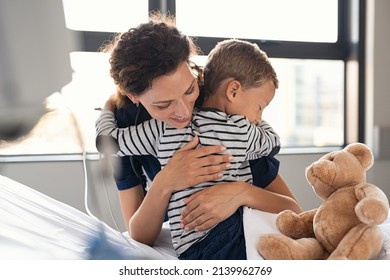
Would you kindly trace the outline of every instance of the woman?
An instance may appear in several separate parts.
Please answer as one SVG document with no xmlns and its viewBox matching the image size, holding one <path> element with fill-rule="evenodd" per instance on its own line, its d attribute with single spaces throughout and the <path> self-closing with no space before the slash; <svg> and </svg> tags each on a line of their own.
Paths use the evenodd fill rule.
<svg viewBox="0 0 390 280">
<path fill-rule="evenodd" d="M 178 66 L 185 62 L 190 65 L 190 57 L 197 53 L 197 48 L 189 38 L 179 32 L 172 23 L 162 22 L 160 17 L 129 31 L 116 38 L 111 46 L 111 74 L 122 96 L 117 99 L 123 102 L 127 97 L 134 102 L 128 106 L 135 108 L 138 102 L 142 104 L 135 111 L 146 109 L 150 116 L 178 128 L 183 126 L 191 116 L 194 106 L 192 88 L 183 88 L 180 74 L 176 75 Z M 153 245 L 161 229 L 171 192 L 166 190 L 181 189 L 203 182 L 214 180 L 220 176 L 220 172 L 229 167 L 229 159 L 227 155 L 214 155 L 222 150 L 219 146 L 195 148 L 198 144 L 196 139 L 179 151 L 154 178 L 150 188 L 145 196 L 141 187 L 132 188 L 125 191 L 120 191 L 120 198 L 125 221 L 130 220 L 128 230 L 133 239 L 149 245 Z M 285 209 L 291 209 L 297 212 L 301 210 L 289 189 L 277 173 L 278 163 L 275 159 L 269 158 L 250 163 L 255 185 L 266 188 L 265 190 L 243 182 L 220 184 L 204 190 L 193 195 L 186 200 L 187 206 L 182 214 L 182 228 L 202 230 L 209 228 L 231 216 L 240 206 L 244 205 L 261 210 L 275 213 Z M 193 71 L 201 78 L 197 68 L 193 67 Z M 143 116 L 138 121 L 145 120 Z"/>
</svg>

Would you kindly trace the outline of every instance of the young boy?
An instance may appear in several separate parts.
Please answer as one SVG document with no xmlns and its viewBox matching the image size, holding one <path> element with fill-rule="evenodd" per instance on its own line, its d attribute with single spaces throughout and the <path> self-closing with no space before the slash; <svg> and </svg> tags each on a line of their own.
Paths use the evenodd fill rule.
<svg viewBox="0 0 390 280">
<path fill-rule="evenodd" d="M 199 100 L 198 97 L 199 91 L 196 78 L 190 79 L 187 94 L 198 100 L 198 108 L 193 111 L 192 118 L 187 119 L 179 116 L 175 116 L 175 122 L 182 124 L 174 126 L 155 119 L 145 122 L 140 125 L 122 129 L 116 127 L 114 115 L 109 111 L 103 111 L 96 123 L 97 135 L 110 135 L 118 140 L 119 147 L 118 156 L 131 155 L 153 155 L 160 161 L 162 168 L 167 164 L 173 153 L 197 136 L 201 145 L 225 145 L 227 153 L 231 154 L 234 158 L 229 169 L 224 172 L 219 180 L 189 187 L 185 189 L 173 191 L 168 208 L 168 213 L 173 245 L 180 259 L 201 259 L 221 258 L 245 258 L 245 243 L 242 239 L 236 256 L 224 256 L 232 253 L 223 251 L 224 244 L 230 242 L 230 237 L 223 238 L 224 232 L 242 230 L 242 213 L 238 211 L 226 220 L 211 229 L 199 232 L 194 230 L 188 231 L 182 228 L 180 223 L 181 211 L 185 206 L 184 199 L 194 193 L 207 187 L 218 183 L 238 181 L 251 182 L 252 176 L 248 161 L 257 158 L 268 155 L 280 146 L 279 137 L 267 123 L 261 119 L 263 110 L 273 99 L 278 83 L 275 73 L 265 53 L 260 50 L 258 46 L 245 41 L 237 40 L 227 40 L 218 44 L 210 54 L 204 70 L 204 82 Z M 173 72 L 188 71 L 188 65 L 184 62 Z M 156 103 L 163 108 L 165 104 Z M 137 98 L 132 98 L 133 102 L 137 102 Z"/>
</svg>

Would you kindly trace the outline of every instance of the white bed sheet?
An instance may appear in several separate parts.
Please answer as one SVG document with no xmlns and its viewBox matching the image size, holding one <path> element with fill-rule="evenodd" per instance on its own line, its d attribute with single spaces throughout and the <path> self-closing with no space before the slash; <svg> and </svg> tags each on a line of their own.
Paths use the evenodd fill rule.
<svg viewBox="0 0 390 280">
<path fill-rule="evenodd" d="M 175 253 L 171 245 L 169 229 L 164 226 L 156 244 L 153 248 L 137 242 L 82 212 L 68 205 L 58 201 L 6 177 L 0 175 L 0 259 L 81 259 L 176 259 Z"/>
<path fill-rule="evenodd" d="M 172 246 L 168 223 L 164 225 L 155 246 L 150 247 L 130 239 L 127 234 L 123 234 L 70 206 L 56 200 L 11 179 L 0 175 L 0 259 L 59 259 L 63 260 L 70 259 L 74 260 L 83 259 L 178 259 Z M 263 258 L 256 252 L 256 244 L 259 236 L 264 233 L 278 232 L 274 223 L 276 215 L 244 207 L 244 225 L 247 249 L 247 257 L 251 260 L 260 260 Z M 390 259 L 390 217 L 381 227 L 385 235 L 385 241 L 382 251 L 376 259 Z"/>
</svg>

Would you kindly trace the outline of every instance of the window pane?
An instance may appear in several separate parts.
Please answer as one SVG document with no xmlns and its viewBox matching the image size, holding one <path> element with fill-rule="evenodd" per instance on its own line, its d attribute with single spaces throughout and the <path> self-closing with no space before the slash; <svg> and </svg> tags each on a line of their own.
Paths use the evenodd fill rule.
<svg viewBox="0 0 390 280">
<path fill-rule="evenodd" d="M 275 129 L 281 137 L 282 147 L 325 146 L 339 146 L 343 144 L 344 134 L 344 128 L 343 124 L 344 116 L 344 61 L 316 60 L 282 59 L 272 58 L 271 61 L 277 73 L 280 84 L 274 99 L 265 111 L 263 116 Z"/>
<path fill-rule="evenodd" d="M 192 1 L 186 0 L 176 0 L 176 8 L 177 26 L 186 34 L 194 36 L 217 37 L 274 40 L 302 41 L 321 42 L 337 42 L 337 15 L 338 11 L 337 0 L 220 0 L 196 0 Z"/>
<path fill-rule="evenodd" d="M 74 30 L 113 32 L 122 32 L 127 30 L 131 27 L 148 20 L 148 1 L 144 0 L 97 0 L 63 0 L 66 24 L 67 28 Z"/>
</svg>

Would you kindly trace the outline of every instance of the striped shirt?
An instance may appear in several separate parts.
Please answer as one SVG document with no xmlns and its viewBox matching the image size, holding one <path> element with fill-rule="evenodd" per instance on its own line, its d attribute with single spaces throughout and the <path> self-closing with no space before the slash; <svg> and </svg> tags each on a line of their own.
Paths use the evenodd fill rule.
<svg viewBox="0 0 390 280">
<path fill-rule="evenodd" d="M 117 139 L 119 146 L 116 156 L 135 155 L 154 155 L 159 161 L 163 169 L 176 151 L 192 140 L 194 136 L 198 134 L 200 146 L 223 145 L 227 148 L 225 152 L 231 154 L 234 158 L 230 168 L 224 172 L 222 177 L 217 180 L 189 187 L 184 190 L 173 192 L 167 209 L 173 245 L 178 255 L 182 254 L 186 250 L 193 244 L 203 239 L 211 229 L 198 232 L 193 230 L 187 231 L 181 228 L 181 213 L 185 206 L 183 200 L 193 194 L 207 187 L 220 183 L 242 181 L 252 183 L 252 175 L 248 161 L 267 155 L 276 147 L 280 145 L 279 137 L 269 124 L 264 121 L 259 125 L 251 125 L 245 116 L 237 115 L 228 115 L 224 112 L 211 110 L 194 111 L 191 122 L 187 127 L 180 129 L 175 128 L 165 123 L 155 119 L 143 122 L 137 126 L 131 126 L 127 128 L 116 128 L 114 113 L 107 111 L 103 111 L 96 122 L 96 129 L 97 135 L 110 135 Z"/>
</svg>

